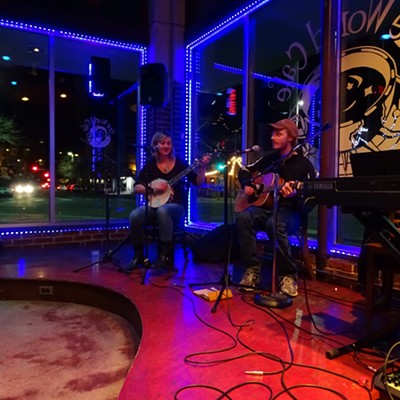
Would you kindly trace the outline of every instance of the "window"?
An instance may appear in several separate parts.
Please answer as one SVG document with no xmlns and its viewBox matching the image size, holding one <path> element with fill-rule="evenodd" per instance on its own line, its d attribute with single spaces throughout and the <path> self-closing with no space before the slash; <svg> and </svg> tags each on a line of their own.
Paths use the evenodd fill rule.
<svg viewBox="0 0 400 400">
<path fill-rule="evenodd" d="M 143 47 L 97 39 L 88 40 L 73 35 L 69 37 L 58 32 L 42 29 L 37 34 L 30 29 L 13 29 L 2 25 L 0 29 L 0 41 L 4 58 L 0 62 L 0 69 L 2 85 L 0 109 L 0 170 L 2 182 L 8 182 L 13 194 L 4 200 L 0 224 L 58 223 L 126 219 L 131 209 L 135 207 L 135 197 L 131 196 L 136 170 L 136 150 L 133 146 L 137 141 L 141 119 L 141 111 L 137 103 L 137 89 L 140 65 L 145 61 L 146 51 Z M 90 92 L 94 84 L 96 91 Z"/>
</svg>

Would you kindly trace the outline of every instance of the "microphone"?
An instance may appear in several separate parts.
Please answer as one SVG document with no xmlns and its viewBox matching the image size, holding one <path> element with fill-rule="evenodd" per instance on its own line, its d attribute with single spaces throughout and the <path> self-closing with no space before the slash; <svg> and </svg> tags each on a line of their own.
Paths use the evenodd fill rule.
<svg viewBox="0 0 400 400">
<path fill-rule="evenodd" d="M 236 154 L 240 154 L 252 152 L 257 152 L 261 151 L 261 147 L 258 145 L 254 145 L 250 148 L 249 148 L 242 150 L 237 151 Z"/>
</svg>

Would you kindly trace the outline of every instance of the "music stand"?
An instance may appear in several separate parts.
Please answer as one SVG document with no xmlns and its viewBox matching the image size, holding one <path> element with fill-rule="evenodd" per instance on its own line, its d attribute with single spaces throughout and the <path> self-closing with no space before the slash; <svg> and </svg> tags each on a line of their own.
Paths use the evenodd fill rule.
<svg viewBox="0 0 400 400">
<path fill-rule="evenodd" d="M 77 272 L 84 269 L 94 265 L 99 264 L 106 262 L 111 262 L 115 265 L 121 270 L 123 268 L 113 259 L 113 255 L 124 245 L 130 240 L 130 233 L 126 237 L 113 248 L 107 251 L 101 259 L 82 266 L 75 269 L 73 272 Z M 110 102 L 111 105 L 117 105 L 118 113 L 120 117 L 121 114 L 120 101 L 125 98 L 125 96 L 131 93 L 138 88 L 137 87 L 137 82 Z M 107 247 L 109 247 L 109 228 L 110 214 L 109 197 L 109 193 L 106 193 L 106 239 Z M 120 184 L 119 163 L 116 162 L 111 158 L 105 154 L 102 155 L 112 164 L 118 168 L 117 177 L 118 175 L 117 184 L 117 193 L 120 194 Z M 89 145 L 91 144 L 81 138 L 81 141 Z"/>
<path fill-rule="evenodd" d="M 73 272 L 78 272 L 82 270 L 98 264 L 99 265 L 106 262 L 111 262 L 120 269 L 122 269 L 118 262 L 114 260 L 113 255 L 123 246 L 127 243 L 131 236 L 129 235 L 120 242 L 113 248 L 107 251 L 104 255 L 100 260 L 92 261 L 91 263 L 83 265 L 73 270 Z M 109 195 L 110 194 L 106 193 L 106 243 L 109 248 L 109 230 L 110 212 L 109 199 Z"/>
</svg>

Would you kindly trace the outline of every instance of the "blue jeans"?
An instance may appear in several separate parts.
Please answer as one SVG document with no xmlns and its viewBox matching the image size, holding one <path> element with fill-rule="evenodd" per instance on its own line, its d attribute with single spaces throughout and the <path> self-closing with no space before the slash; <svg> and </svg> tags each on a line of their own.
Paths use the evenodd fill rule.
<svg viewBox="0 0 400 400">
<path fill-rule="evenodd" d="M 146 218 L 146 209 L 145 205 L 139 206 L 130 213 L 129 220 L 130 232 L 133 245 L 138 246 L 142 245 L 144 241 L 144 228 L 145 224 L 149 225 L 155 223 L 158 225 L 159 235 L 159 239 L 164 242 L 172 241 L 173 235 L 174 225 L 178 225 L 182 223 L 185 212 L 183 205 L 175 203 L 167 203 L 157 208 L 148 207 L 147 221 Z"/>
<path fill-rule="evenodd" d="M 245 269 L 250 268 L 260 271 L 260 262 L 257 256 L 257 246 L 256 232 L 261 231 L 266 232 L 270 240 L 274 240 L 274 218 L 273 211 L 257 207 L 251 206 L 237 215 L 237 228 L 240 247 L 240 255 L 242 264 Z M 276 241 L 277 249 L 276 260 L 277 276 L 296 275 L 297 271 L 296 263 L 291 254 L 290 242 L 288 236 L 296 232 L 299 228 L 299 215 L 291 209 L 282 207 L 278 209 L 277 218 Z"/>
</svg>

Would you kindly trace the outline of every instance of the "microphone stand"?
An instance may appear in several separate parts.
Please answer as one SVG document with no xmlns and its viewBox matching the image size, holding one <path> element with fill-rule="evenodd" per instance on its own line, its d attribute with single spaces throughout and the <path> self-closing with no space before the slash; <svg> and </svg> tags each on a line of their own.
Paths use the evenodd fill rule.
<svg viewBox="0 0 400 400">
<path fill-rule="evenodd" d="M 142 286 L 145 282 L 145 281 L 147 273 L 151 266 L 149 258 L 149 242 L 148 238 L 149 206 L 149 184 L 150 186 L 149 177 L 147 173 L 145 188 L 145 222 L 143 232 L 144 238 L 143 236 L 144 242 L 143 240 L 144 250 L 144 259 L 143 264 L 144 270 L 141 282 Z"/>
<path fill-rule="evenodd" d="M 230 230 L 230 239 L 229 250 L 226 261 L 224 267 L 224 271 L 219 283 L 221 284 L 221 288 L 219 292 L 216 300 L 211 310 L 212 314 L 216 312 L 218 305 L 229 286 L 232 284 L 229 273 L 229 265 L 233 232 L 233 228 L 231 225 Z M 224 224 L 226 228 L 228 225 L 228 169 L 227 160 L 225 156 L 224 180 Z"/>
<path fill-rule="evenodd" d="M 253 181 L 258 177 L 274 171 L 274 180 L 273 184 L 274 188 L 273 195 L 273 226 L 274 226 L 272 242 L 273 244 L 272 280 L 271 293 L 269 294 L 257 294 L 254 298 L 254 303 L 258 305 L 273 308 L 285 308 L 292 305 L 292 300 L 290 297 L 276 291 L 276 281 L 277 259 L 277 255 L 279 247 L 277 237 L 278 206 L 279 196 L 279 176 L 276 171 L 280 165 L 296 151 L 305 145 L 305 141 L 294 146 L 289 153 L 271 163 L 271 165 L 263 171 L 256 175 L 252 180 Z"/>
<path fill-rule="evenodd" d="M 272 241 L 273 243 L 273 252 L 272 275 L 272 287 L 270 295 L 262 294 L 257 294 L 254 298 L 254 302 L 258 305 L 273 308 L 284 308 L 288 307 L 292 305 L 292 300 L 290 297 L 276 291 L 276 268 L 278 247 L 277 232 L 278 211 L 279 189 L 279 176 L 275 171 L 274 176 L 273 206 L 273 213 L 274 229 Z M 268 168 L 269 171 L 272 168 Z"/>
<path fill-rule="evenodd" d="M 211 282 L 195 283 L 189 284 L 190 287 L 197 286 L 217 285 L 221 285 L 217 298 L 211 310 L 212 313 L 215 313 L 220 302 L 226 292 L 230 286 L 243 287 L 243 285 L 237 284 L 232 282 L 231 277 L 229 273 L 229 265 L 230 261 L 231 249 L 233 241 L 234 228 L 232 225 L 229 227 L 230 235 L 229 250 L 227 256 L 224 266 L 224 270 L 220 280 L 215 282 Z M 227 159 L 228 155 L 233 154 L 238 154 L 238 151 L 233 153 L 225 153 L 224 158 L 225 165 L 224 168 L 224 226 L 228 228 L 228 191 L 229 187 L 228 182 L 228 170 Z"/>
</svg>

